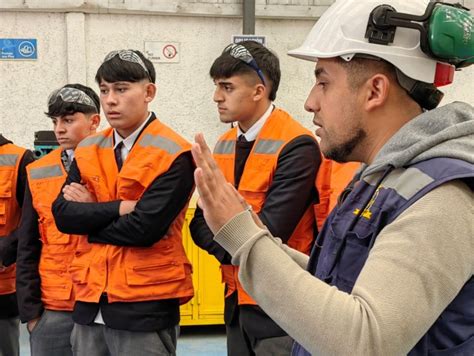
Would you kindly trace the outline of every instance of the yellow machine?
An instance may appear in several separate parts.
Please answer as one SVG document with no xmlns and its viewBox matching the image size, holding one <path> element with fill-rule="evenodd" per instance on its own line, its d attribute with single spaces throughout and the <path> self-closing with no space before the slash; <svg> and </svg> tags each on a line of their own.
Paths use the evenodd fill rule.
<svg viewBox="0 0 474 356">
<path fill-rule="evenodd" d="M 186 304 L 181 306 L 181 320 L 180 325 L 186 326 L 191 325 L 201 325 L 224 324 L 223 313 L 224 315 L 224 286 L 221 275 L 219 263 L 214 257 L 198 247 L 193 243 L 189 229 L 189 224 L 195 212 L 195 199 L 192 199 L 186 214 L 185 222 L 183 228 L 183 242 L 187 255 L 193 266 L 193 282 L 195 290 L 195 296 Z"/>
</svg>

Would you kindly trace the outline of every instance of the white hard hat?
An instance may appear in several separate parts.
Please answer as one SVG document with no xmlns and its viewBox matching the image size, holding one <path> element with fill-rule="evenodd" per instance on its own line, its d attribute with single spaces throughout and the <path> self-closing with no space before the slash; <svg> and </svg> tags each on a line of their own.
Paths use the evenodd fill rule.
<svg viewBox="0 0 474 356">
<path fill-rule="evenodd" d="M 290 56 L 316 62 L 319 58 L 326 58 L 341 57 L 348 61 L 356 54 L 365 54 L 381 58 L 392 64 L 410 78 L 427 83 L 434 83 L 437 61 L 427 56 L 420 48 L 420 32 L 415 29 L 397 27 L 393 42 L 388 45 L 370 43 L 365 37 L 368 21 L 372 10 L 378 6 L 385 4 L 394 7 L 396 11 L 416 15 L 423 15 L 429 2 L 428 0 L 337 0 L 322 16 L 314 26 L 301 47 L 287 52 Z"/>
</svg>

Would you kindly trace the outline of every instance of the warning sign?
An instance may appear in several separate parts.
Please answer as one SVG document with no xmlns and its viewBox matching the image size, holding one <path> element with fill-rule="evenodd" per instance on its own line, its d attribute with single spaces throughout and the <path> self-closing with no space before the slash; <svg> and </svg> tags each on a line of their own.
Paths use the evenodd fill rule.
<svg viewBox="0 0 474 356">
<path fill-rule="evenodd" d="M 170 59 L 174 59 L 175 58 L 177 54 L 177 50 L 175 46 L 171 44 L 167 44 L 163 49 L 163 54 L 166 58 Z"/>
<path fill-rule="evenodd" d="M 180 51 L 179 47 L 179 42 L 167 42 L 149 41 L 145 41 L 145 56 L 151 61 L 157 63 L 179 63 L 180 60 L 179 55 Z"/>
</svg>

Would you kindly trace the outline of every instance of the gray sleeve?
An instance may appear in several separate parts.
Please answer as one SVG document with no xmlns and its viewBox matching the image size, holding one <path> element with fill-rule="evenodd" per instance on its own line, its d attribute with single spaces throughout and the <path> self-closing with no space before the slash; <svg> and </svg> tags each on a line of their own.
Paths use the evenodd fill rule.
<svg viewBox="0 0 474 356">
<path fill-rule="evenodd" d="M 238 215 L 220 230 L 215 239 L 234 256 L 233 262 L 240 265 L 239 278 L 245 288 L 264 310 L 286 331 L 312 354 L 335 355 L 391 355 L 406 354 L 425 333 L 472 275 L 474 270 L 473 261 L 473 194 L 467 186 L 459 182 L 450 182 L 434 190 L 415 203 L 380 233 L 351 294 L 347 294 L 327 285 L 311 275 L 294 262 L 266 231 L 257 228 L 248 212 Z"/>
</svg>

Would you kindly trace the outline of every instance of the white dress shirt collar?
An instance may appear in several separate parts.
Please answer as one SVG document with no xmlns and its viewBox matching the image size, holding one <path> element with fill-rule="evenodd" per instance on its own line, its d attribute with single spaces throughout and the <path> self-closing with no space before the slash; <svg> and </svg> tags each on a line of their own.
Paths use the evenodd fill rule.
<svg viewBox="0 0 474 356">
<path fill-rule="evenodd" d="M 144 127 L 151 117 L 152 113 L 150 112 L 146 120 L 131 134 L 128 137 L 124 138 L 114 129 L 114 150 L 120 142 L 123 142 L 123 146 L 129 151 L 131 150 L 133 145 L 138 137 L 138 136 Z"/>
<path fill-rule="evenodd" d="M 274 104 L 270 104 L 268 108 L 261 118 L 256 121 L 244 134 L 240 128 L 240 126 L 238 126 L 237 138 L 241 135 L 243 134 L 246 140 L 250 142 L 251 141 L 255 141 L 256 138 L 260 132 L 268 118 L 271 114 L 274 108 Z"/>
</svg>

